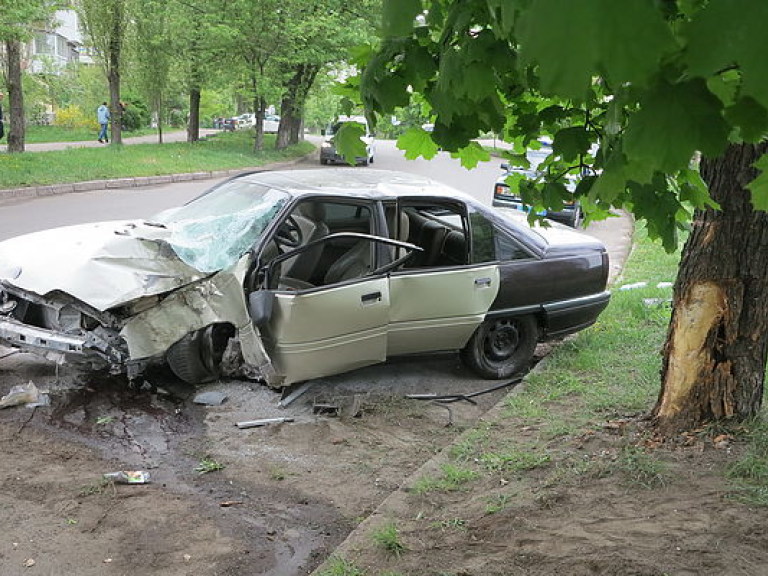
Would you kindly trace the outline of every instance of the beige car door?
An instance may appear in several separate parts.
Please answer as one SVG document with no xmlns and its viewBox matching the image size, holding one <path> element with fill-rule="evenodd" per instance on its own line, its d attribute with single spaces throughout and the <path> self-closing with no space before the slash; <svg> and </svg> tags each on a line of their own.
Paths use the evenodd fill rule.
<svg viewBox="0 0 768 576">
<path fill-rule="evenodd" d="M 432 270 L 407 270 L 391 275 L 390 282 L 389 331 L 387 345 L 387 355 L 393 355 L 455 349 L 463 347 L 483 320 L 498 292 L 499 284 L 499 271 L 496 265 L 484 265 L 479 267 Z"/>
<path fill-rule="evenodd" d="M 423 198 L 408 200 L 397 207 L 397 218 L 390 221 L 397 223 L 397 230 L 389 232 L 402 240 L 407 240 L 421 249 L 401 269 L 391 274 L 390 291 L 389 331 L 387 347 L 388 355 L 457 349 L 463 347 L 484 319 L 499 290 L 499 270 L 495 264 L 469 264 L 469 223 L 463 203 Z"/>
<path fill-rule="evenodd" d="M 284 385 L 343 372 L 384 361 L 386 356 L 389 293 L 388 278 L 380 277 L 339 284 L 304 292 L 277 292 L 272 318 L 269 324 L 267 350 L 277 371 L 284 376 Z"/>
</svg>

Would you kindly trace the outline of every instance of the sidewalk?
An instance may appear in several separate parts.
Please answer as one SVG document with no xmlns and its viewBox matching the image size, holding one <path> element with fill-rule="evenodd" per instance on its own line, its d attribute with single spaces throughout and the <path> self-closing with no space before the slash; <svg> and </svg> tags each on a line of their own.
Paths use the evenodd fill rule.
<svg viewBox="0 0 768 576">
<path fill-rule="evenodd" d="M 41 152 L 63 150 L 71 148 L 100 147 L 108 146 L 98 142 L 95 138 L 91 141 L 32 143 L 25 144 L 25 152 Z M 142 136 L 136 136 L 123 138 L 123 145 L 150 143 L 151 144 L 158 143 L 158 136 L 156 133 Z M 163 133 L 163 142 L 166 143 L 186 141 L 187 135 L 186 130 L 175 130 Z M 207 129 L 200 129 L 200 137 L 203 138 L 220 132 L 219 130 Z M 0 151 L 3 153 L 7 151 L 7 144 L 1 144 Z"/>
</svg>

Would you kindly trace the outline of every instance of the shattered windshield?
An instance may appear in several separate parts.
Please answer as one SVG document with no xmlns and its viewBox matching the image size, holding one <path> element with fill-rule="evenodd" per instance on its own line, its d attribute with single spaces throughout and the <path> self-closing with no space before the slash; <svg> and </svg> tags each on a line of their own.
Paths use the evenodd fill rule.
<svg viewBox="0 0 768 576">
<path fill-rule="evenodd" d="M 231 266 L 255 244 L 268 225 L 290 198 L 288 194 L 263 184 L 250 182 L 246 179 L 236 179 L 228 182 L 176 210 L 158 215 L 152 221 L 165 225 L 170 233 L 167 241 L 179 258 L 187 264 L 202 272 L 214 272 Z"/>
</svg>

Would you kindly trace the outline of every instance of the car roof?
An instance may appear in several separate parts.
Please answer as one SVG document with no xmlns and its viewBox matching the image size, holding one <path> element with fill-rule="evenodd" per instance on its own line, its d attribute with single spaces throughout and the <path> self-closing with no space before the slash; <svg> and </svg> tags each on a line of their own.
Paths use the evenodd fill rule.
<svg viewBox="0 0 768 576">
<path fill-rule="evenodd" d="M 274 171 L 255 172 L 237 177 L 247 181 L 271 187 L 297 197 L 309 195 L 330 195 L 349 196 L 351 192 L 357 197 L 379 200 L 395 199 L 405 197 L 444 197 L 469 203 L 476 204 L 472 197 L 434 180 L 403 172 L 369 169 L 343 168 L 327 168 L 325 169 Z"/>
</svg>

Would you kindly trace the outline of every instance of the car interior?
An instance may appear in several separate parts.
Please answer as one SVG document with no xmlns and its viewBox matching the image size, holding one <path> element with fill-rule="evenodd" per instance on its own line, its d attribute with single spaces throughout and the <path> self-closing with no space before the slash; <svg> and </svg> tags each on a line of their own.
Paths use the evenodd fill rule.
<svg viewBox="0 0 768 576">
<path fill-rule="evenodd" d="M 422 268 L 465 265 L 469 262 L 466 219 L 458 207 L 422 202 L 399 206 L 392 204 L 385 207 L 386 231 L 377 231 L 372 204 L 307 199 L 300 201 L 283 222 L 262 253 L 261 261 L 264 265 L 278 256 L 296 248 L 312 244 L 306 249 L 275 266 L 270 284 L 278 289 L 299 290 L 338 283 L 365 276 L 374 269 L 374 262 L 380 266 L 403 256 L 406 249 L 389 247 L 377 257 L 377 244 L 369 239 L 349 237 L 333 237 L 334 234 L 349 232 L 384 236 L 416 245 L 423 250 L 413 252 L 403 265 L 403 269 L 410 270 Z"/>
</svg>

